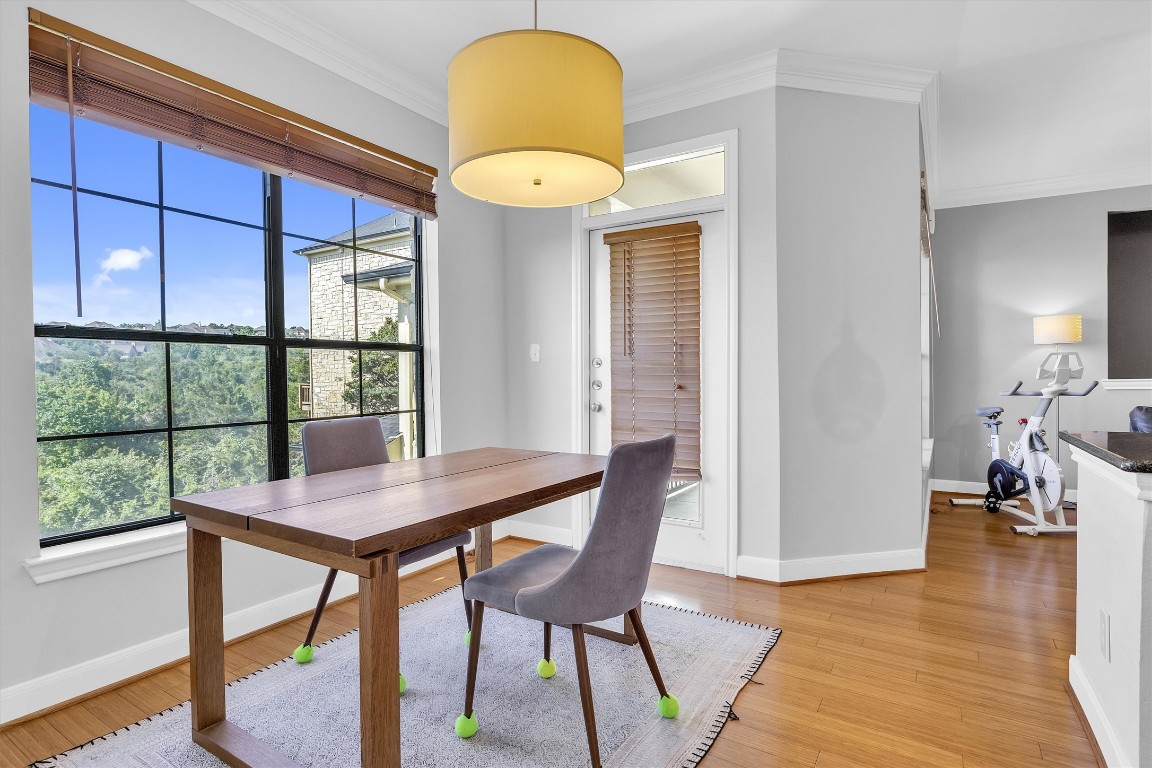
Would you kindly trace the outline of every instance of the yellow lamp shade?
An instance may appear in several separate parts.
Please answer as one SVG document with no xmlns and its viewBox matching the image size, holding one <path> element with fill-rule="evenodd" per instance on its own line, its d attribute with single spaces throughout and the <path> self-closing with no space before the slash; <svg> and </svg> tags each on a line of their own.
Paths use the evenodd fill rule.
<svg viewBox="0 0 1152 768">
<path fill-rule="evenodd" d="M 1066 315 L 1033 317 L 1034 337 L 1034 345 L 1076 343 L 1082 342 L 1082 318 L 1080 314 L 1070 314 Z"/>
<path fill-rule="evenodd" d="M 617 191 L 623 184 L 623 141 L 622 68 L 609 51 L 585 38 L 554 31 L 539 30 L 515 30 L 481 38 L 459 52 L 448 66 L 450 179 L 455 187 L 467 195 L 500 204 L 531 207 L 571 206 L 603 198 Z"/>
</svg>

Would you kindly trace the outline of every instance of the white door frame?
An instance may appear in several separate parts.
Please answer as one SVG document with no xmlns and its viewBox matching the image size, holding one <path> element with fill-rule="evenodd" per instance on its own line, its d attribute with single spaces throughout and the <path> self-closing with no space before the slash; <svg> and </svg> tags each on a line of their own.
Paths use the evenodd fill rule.
<svg viewBox="0 0 1152 768">
<path fill-rule="evenodd" d="M 725 156 L 725 194 L 717 196 L 590 217 L 586 205 L 573 207 L 573 283 L 577 292 L 573 305 L 573 369 L 576 373 L 571 397 L 575 453 L 587 453 L 589 449 L 589 408 L 587 383 L 591 374 L 587 312 L 589 297 L 589 231 L 597 229 L 651 222 L 672 217 L 717 212 L 724 212 L 727 225 L 727 265 L 728 279 L 726 289 L 728 350 L 728 465 L 723 473 L 727 487 L 728 505 L 728 536 L 725 575 L 735 578 L 739 527 L 738 467 L 739 427 L 738 368 L 739 359 L 738 312 L 738 225 L 737 130 L 731 130 L 631 153 L 625 155 L 625 166 L 722 145 Z M 581 547 L 587 533 L 586 520 L 591 519 L 589 494 L 581 494 L 572 511 L 573 544 Z"/>
</svg>

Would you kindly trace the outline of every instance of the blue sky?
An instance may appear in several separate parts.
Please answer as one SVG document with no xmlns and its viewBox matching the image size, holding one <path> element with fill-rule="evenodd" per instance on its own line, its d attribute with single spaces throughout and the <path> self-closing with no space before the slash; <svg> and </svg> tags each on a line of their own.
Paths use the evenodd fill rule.
<svg viewBox="0 0 1152 768">
<path fill-rule="evenodd" d="M 81 194 L 79 212 L 84 318 L 76 317 L 72 207 L 70 191 L 34 184 L 32 189 L 34 314 L 36 323 L 56 321 L 83 324 L 96 320 L 114 323 L 154 323 L 160 318 L 160 219 L 156 208 Z M 260 230 L 169 212 L 164 217 L 168 325 L 217 322 L 258 326 L 264 324 L 263 234 Z M 257 225 L 263 222 L 261 171 L 168 143 L 163 144 L 165 205 Z M 152 203 L 159 201 L 157 141 L 81 118 L 76 121 L 78 186 Z M 325 238 L 352 228 L 353 201 L 350 197 L 290 179 L 284 179 L 284 231 L 308 237 Z M 32 177 L 71 185 L 67 113 L 31 104 L 30 113 Z M 305 244 L 296 238 L 285 238 L 286 324 L 308 327 L 307 260 L 291 252 Z M 355 200 L 358 224 L 391 213 L 386 207 Z"/>
</svg>

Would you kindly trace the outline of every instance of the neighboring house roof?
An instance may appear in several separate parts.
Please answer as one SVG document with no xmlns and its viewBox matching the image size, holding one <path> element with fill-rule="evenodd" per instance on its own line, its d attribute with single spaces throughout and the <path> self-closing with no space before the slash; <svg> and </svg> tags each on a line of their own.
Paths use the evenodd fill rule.
<svg viewBox="0 0 1152 768">
<path fill-rule="evenodd" d="M 354 275 L 350 273 L 342 275 L 343 283 L 356 283 L 368 282 L 386 278 L 409 276 L 414 268 L 412 262 L 404 262 L 377 269 L 369 270 Z"/>
<path fill-rule="evenodd" d="M 404 213 L 396 212 L 368 222 L 357 227 L 325 238 L 327 242 L 295 250 L 294 253 L 305 256 L 332 249 L 331 243 L 342 244 L 349 244 L 356 240 L 370 240 L 393 234 L 411 231 L 411 215 Z"/>
</svg>

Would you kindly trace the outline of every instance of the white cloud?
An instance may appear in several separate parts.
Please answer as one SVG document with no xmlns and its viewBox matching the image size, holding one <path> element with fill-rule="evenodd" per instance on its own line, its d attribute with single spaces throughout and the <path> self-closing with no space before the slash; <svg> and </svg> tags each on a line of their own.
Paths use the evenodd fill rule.
<svg viewBox="0 0 1152 768">
<path fill-rule="evenodd" d="M 93 282 L 94 286 L 100 286 L 111 282 L 111 273 L 124 270 L 139 270 L 141 263 L 154 255 L 146 246 L 142 246 L 138 249 L 121 248 L 108 250 L 106 257 L 100 262 L 101 272 L 94 277 Z"/>
</svg>

